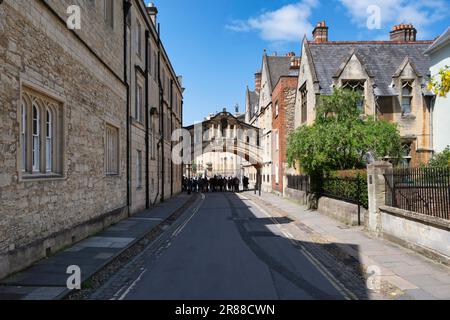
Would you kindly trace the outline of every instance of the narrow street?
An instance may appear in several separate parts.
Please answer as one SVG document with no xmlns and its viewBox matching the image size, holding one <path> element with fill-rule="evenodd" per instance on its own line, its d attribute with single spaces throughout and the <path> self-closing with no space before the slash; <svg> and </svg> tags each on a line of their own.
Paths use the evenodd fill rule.
<svg viewBox="0 0 450 320">
<path fill-rule="evenodd" d="M 205 195 L 175 224 L 169 228 L 143 252 L 124 267 L 90 297 L 93 299 L 182 299 L 369 299 L 364 282 L 356 271 L 338 261 L 330 254 L 325 246 L 308 239 L 308 233 L 300 228 L 288 218 L 269 216 L 268 212 L 252 201 L 249 196 L 229 193 L 210 193 Z"/>
</svg>

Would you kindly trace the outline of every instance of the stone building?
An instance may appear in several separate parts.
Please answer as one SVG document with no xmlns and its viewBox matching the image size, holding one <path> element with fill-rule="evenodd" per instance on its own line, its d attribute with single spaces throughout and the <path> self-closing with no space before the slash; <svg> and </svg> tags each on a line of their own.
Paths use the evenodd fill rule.
<svg viewBox="0 0 450 320">
<path fill-rule="evenodd" d="M 246 119 L 249 124 L 259 128 L 261 131 L 260 143 L 263 150 L 265 150 L 263 166 L 261 172 L 261 184 L 262 190 L 272 192 L 272 179 L 274 176 L 272 157 L 273 136 L 272 123 L 274 107 L 272 97 L 275 86 L 278 82 L 281 76 L 287 76 L 298 73 L 298 70 L 291 69 L 292 54 L 288 54 L 284 56 L 273 55 L 269 57 L 264 51 L 261 71 L 255 74 L 255 90 L 252 92 L 247 89 L 246 110 Z M 257 175 L 256 171 L 251 165 L 245 168 L 245 175 L 250 177 L 250 183 L 254 185 L 257 181 Z"/>
<path fill-rule="evenodd" d="M 68 29 L 68 8 L 75 2 L 66 0 L 5 0 L 0 3 L 0 197 L 0 278 L 26 267 L 32 263 L 90 235 L 150 205 L 156 200 L 169 197 L 181 189 L 181 168 L 169 163 L 171 146 L 169 131 L 160 139 L 163 129 L 181 127 L 182 105 L 182 86 L 159 39 L 156 24 L 156 7 L 146 8 L 144 1 L 75 1 L 81 12 L 81 29 Z M 167 161 L 166 172 L 160 170 Z"/>
<path fill-rule="evenodd" d="M 432 118 L 432 143 L 433 149 L 437 152 L 441 152 L 448 146 L 450 146 L 450 93 L 446 97 L 436 96 L 433 107 L 431 116 Z M 431 58 L 431 64 L 430 71 L 432 76 L 434 77 L 438 75 L 440 70 L 446 66 L 450 66 L 450 26 L 441 36 L 437 38 L 431 46 L 424 52 Z"/>
<path fill-rule="evenodd" d="M 323 21 L 317 25 L 313 33 L 313 41 L 304 39 L 302 45 L 302 56 L 297 88 L 298 92 L 295 107 L 295 127 L 305 124 L 312 124 L 315 119 L 315 109 L 320 95 L 330 95 L 335 87 L 344 87 L 361 92 L 364 98 L 360 106 L 362 113 L 397 123 L 404 143 L 404 162 L 412 166 L 416 166 L 429 160 L 433 152 L 432 145 L 431 118 L 430 106 L 434 95 L 426 89 L 430 65 L 430 59 L 423 53 L 433 42 L 416 40 L 417 30 L 411 25 L 402 24 L 394 27 L 390 34 L 390 41 L 328 41 L 328 28 Z"/>
<path fill-rule="evenodd" d="M 244 164 L 251 165 L 246 159 L 244 155 L 237 152 L 231 148 L 225 152 L 223 146 L 228 146 L 226 142 L 233 142 L 240 134 L 244 135 L 243 126 L 250 128 L 251 127 L 245 124 L 245 115 L 238 112 L 232 114 L 225 109 L 221 112 L 210 115 L 204 119 L 203 123 L 186 127 L 186 130 L 193 131 L 198 127 L 203 127 L 203 142 L 205 146 L 201 153 L 193 158 L 193 162 L 196 168 L 187 167 L 185 173 L 185 177 L 194 176 L 211 177 L 215 176 L 230 177 L 238 177 L 242 180 L 243 173 L 242 168 Z M 220 142 L 216 151 L 214 142 Z M 194 136 L 193 139 L 199 139 Z M 197 144 L 198 140 L 193 142 Z"/>
</svg>

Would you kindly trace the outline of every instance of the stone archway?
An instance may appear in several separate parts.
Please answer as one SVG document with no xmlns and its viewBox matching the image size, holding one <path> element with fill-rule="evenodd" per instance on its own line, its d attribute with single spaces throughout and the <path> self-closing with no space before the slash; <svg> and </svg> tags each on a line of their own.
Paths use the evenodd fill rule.
<svg viewBox="0 0 450 320">
<path fill-rule="evenodd" d="M 263 166 L 263 150 L 260 145 L 260 129 L 246 123 L 228 112 L 224 111 L 202 122 L 185 128 L 191 134 L 191 159 L 195 159 L 200 155 L 211 152 L 224 153 L 230 153 L 242 158 L 247 164 L 247 166 L 253 166 L 257 172 L 257 186 L 260 191 L 261 183 L 261 170 Z"/>
</svg>

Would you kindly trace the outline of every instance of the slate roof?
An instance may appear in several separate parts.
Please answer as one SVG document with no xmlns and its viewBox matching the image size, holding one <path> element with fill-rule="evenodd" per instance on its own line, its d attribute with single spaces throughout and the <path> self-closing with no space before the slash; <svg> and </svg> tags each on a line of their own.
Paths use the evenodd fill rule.
<svg viewBox="0 0 450 320">
<path fill-rule="evenodd" d="M 291 57 L 285 56 L 267 56 L 267 65 L 270 81 L 270 87 L 272 91 L 279 80 L 281 76 L 298 76 L 299 72 L 298 69 L 290 69 L 291 63 Z M 297 59 L 300 57 L 294 57 Z"/>
<path fill-rule="evenodd" d="M 259 104 L 259 95 L 257 92 L 253 91 L 250 91 L 247 87 L 248 102 L 249 114 L 250 118 L 252 118 L 254 114 L 254 107 Z"/>
<path fill-rule="evenodd" d="M 425 53 L 427 54 L 431 53 L 437 49 L 449 43 L 450 43 L 450 27 L 448 27 L 446 31 L 434 41 L 434 43 L 427 49 Z"/>
<path fill-rule="evenodd" d="M 431 42 L 422 41 L 414 43 L 410 42 L 407 43 L 387 42 L 338 42 L 318 43 L 308 42 L 309 51 L 312 57 L 313 65 L 319 82 L 321 94 L 328 95 L 332 93 L 333 77 L 354 53 L 362 63 L 369 75 L 373 76 L 376 85 L 375 94 L 379 96 L 386 96 L 399 95 L 396 89 L 390 87 L 394 75 L 405 61 L 408 59 L 419 74 L 425 78 L 428 75 L 431 64 L 429 57 L 424 54 Z"/>
</svg>

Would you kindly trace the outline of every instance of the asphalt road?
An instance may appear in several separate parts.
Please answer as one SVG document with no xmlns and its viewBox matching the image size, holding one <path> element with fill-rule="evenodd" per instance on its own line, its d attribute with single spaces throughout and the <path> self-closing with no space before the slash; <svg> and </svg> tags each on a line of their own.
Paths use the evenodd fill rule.
<svg viewBox="0 0 450 320">
<path fill-rule="evenodd" d="M 149 246 L 148 250 L 118 273 L 111 283 L 118 283 L 120 279 L 129 279 L 114 295 L 106 298 L 131 300 L 164 299 L 184 300 L 189 299 L 209 300 L 222 299 L 226 300 L 267 299 L 350 299 L 356 297 L 333 274 L 344 273 L 338 264 L 330 271 L 330 259 L 321 247 L 313 246 L 314 250 L 308 249 L 311 245 L 303 245 L 301 230 L 293 231 L 291 221 L 287 218 L 272 219 L 271 214 L 247 198 L 230 193 L 205 194 L 195 208 L 191 208 L 178 223 L 166 231 L 162 237 Z M 320 260 L 325 256 L 329 264 L 325 265 Z"/>
</svg>

